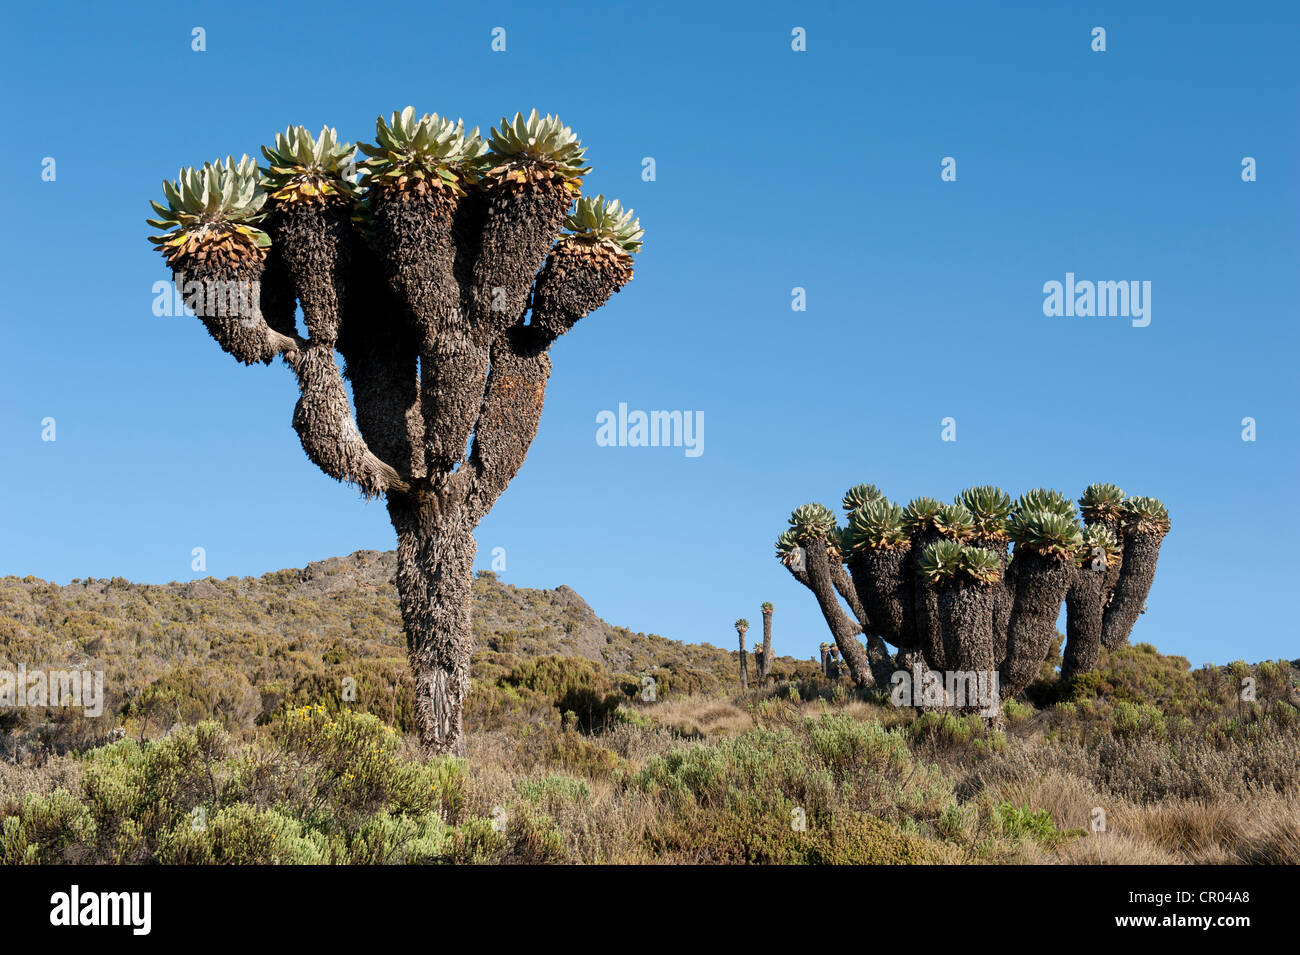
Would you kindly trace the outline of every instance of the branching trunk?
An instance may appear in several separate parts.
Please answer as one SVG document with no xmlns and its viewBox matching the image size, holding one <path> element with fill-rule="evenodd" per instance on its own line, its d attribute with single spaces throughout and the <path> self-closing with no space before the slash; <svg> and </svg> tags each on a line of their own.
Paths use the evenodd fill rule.
<svg viewBox="0 0 1300 955">
<path fill-rule="evenodd" d="M 183 294 L 202 299 L 195 311 L 220 347 L 244 364 L 268 363 L 279 355 L 295 373 L 300 393 L 292 421 L 307 456 L 329 476 L 356 485 L 367 497 L 385 497 L 398 538 L 397 586 L 416 689 L 415 713 L 422 744 L 429 753 L 458 752 L 463 746 L 462 708 L 469 687 L 471 570 L 476 548 L 472 532 L 518 472 L 538 429 L 551 365 L 550 345 L 630 281 L 640 232 L 635 223 L 560 234 L 582 179 L 577 166 L 537 167 L 549 150 L 582 153 L 570 131 L 549 117 L 515 117 L 514 135 L 529 146 L 500 155 L 491 175 L 471 176 L 461 164 L 479 142 L 475 136 L 436 156 L 426 154 L 424 129 L 452 128 L 405 110 L 381 136 L 384 173 L 372 168 L 364 195 L 355 191 L 342 169 L 352 155 L 346 148 L 322 164 L 319 142 L 303 129 L 288 132 L 290 158 L 264 150 L 282 184 L 249 206 L 260 173 L 249 161 L 185 173 L 187 186 L 168 184 L 163 193 L 189 213 L 168 209 L 155 226 L 179 231 L 156 237 Z M 200 211 L 212 213 L 214 195 L 230 219 L 187 228 Z M 214 294 L 223 301 L 232 293 L 248 292 L 234 307 L 203 305 Z M 260 207 L 265 234 L 240 223 Z M 345 359 L 355 416 L 335 351 Z M 301 304 L 307 335 L 298 333 L 294 302 Z M 604 215 L 618 206 L 597 201 L 588 207 Z M 311 154 L 318 165 L 306 169 L 296 158 Z"/>
<path fill-rule="evenodd" d="M 1163 535 L 1158 533 L 1136 532 L 1125 535 L 1121 568 L 1113 596 L 1103 615 L 1102 644 L 1112 649 L 1126 645 L 1138 617 L 1142 611 L 1153 582 Z"/>
<path fill-rule="evenodd" d="M 825 540 L 813 540 L 805 544 L 806 570 L 809 587 L 813 591 L 855 685 L 861 688 L 874 688 L 875 682 L 864 647 L 857 637 L 860 627 L 848 618 L 838 601 Z"/>
<path fill-rule="evenodd" d="M 895 668 L 889 651 L 883 639 L 879 635 L 872 633 L 866 640 L 866 654 L 869 667 L 876 687 L 888 687 Z"/>
</svg>

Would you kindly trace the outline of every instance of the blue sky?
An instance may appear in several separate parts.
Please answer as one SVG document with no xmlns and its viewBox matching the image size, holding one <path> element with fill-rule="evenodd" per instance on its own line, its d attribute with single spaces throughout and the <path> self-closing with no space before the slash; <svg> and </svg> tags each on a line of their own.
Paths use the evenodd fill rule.
<svg viewBox="0 0 1300 955">
<path fill-rule="evenodd" d="M 12 187 L 0 245 L 0 574 L 188 580 L 192 547 L 205 547 L 210 575 L 252 575 L 395 541 L 384 507 L 325 477 L 305 459 L 289 423 L 297 390 L 284 366 L 244 368 L 220 351 L 194 319 L 155 317 L 153 283 L 169 276 L 145 239 L 147 203 L 180 166 L 256 149 L 288 124 L 335 125 L 347 140 L 372 138 L 375 116 L 410 104 L 486 127 L 518 109 L 557 113 L 581 135 L 594 168 L 585 185 L 634 207 L 648 233 L 634 282 L 557 344 L 543 425 L 523 470 L 478 531 L 480 568 L 504 547 L 507 582 L 533 587 L 573 586 L 612 624 L 733 647 L 732 621 L 774 601 L 778 651 L 808 657 L 827 633 L 813 600 L 773 558 L 772 544 L 792 507 L 816 499 L 834 507 L 848 485 L 870 480 L 899 501 L 995 482 L 1015 493 L 1047 484 L 1075 496 L 1094 480 L 1163 498 L 1173 514 L 1154 589 L 1133 636 L 1200 662 L 1297 656 L 1291 595 L 1297 578 L 1297 157 L 1296 5 L 1181 4 L 1156 11 L 1125 4 L 908 5 L 870 11 L 851 3 L 409 5 L 167 3 L 17 6 L 3 38 L 3 174 Z M 705 451 L 597 446 L 596 415 L 623 402 L 631 409 L 703 411 Z M 1043 283 L 1078 279 L 1151 281 L 1151 324 L 1139 329 L 1123 318 L 1046 318 Z M 940 181 L 942 157 L 957 159 L 957 181 Z M 1257 159 L 1258 181 L 1241 181 L 1244 156 Z M 1107 29 L 1105 53 L 1089 49 L 1094 26 Z M 206 29 L 206 52 L 191 51 L 192 27 Z M 57 441 L 41 441 L 43 418 L 56 418 Z M 791 50 L 792 28 L 806 29 L 807 51 Z M 956 419 L 957 441 L 941 441 L 943 418 Z M 806 289 L 807 311 L 792 311 L 792 288 Z M 1257 441 L 1241 440 L 1245 416 L 1257 419 Z M 506 52 L 489 48 L 496 26 L 506 28 Z M 43 158 L 56 159 L 56 181 L 41 181 Z M 645 156 L 655 158 L 656 180 L 642 180 Z"/>
</svg>

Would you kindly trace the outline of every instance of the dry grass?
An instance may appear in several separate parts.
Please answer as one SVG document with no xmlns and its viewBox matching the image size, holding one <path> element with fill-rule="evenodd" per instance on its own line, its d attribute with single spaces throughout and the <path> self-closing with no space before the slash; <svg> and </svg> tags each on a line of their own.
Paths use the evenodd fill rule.
<svg viewBox="0 0 1300 955">
<path fill-rule="evenodd" d="M 623 703 L 597 733 L 561 723 L 542 694 L 543 717 L 475 728 L 444 805 L 456 807 L 415 834 L 387 822 L 393 839 L 416 840 L 387 848 L 392 860 L 519 863 L 649 863 L 1300 864 L 1300 719 L 1276 699 L 1248 710 L 1235 703 L 1215 711 L 1212 697 L 1202 696 L 1198 712 L 1178 698 L 1167 708 L 1124 709 L 1102 694 L 1077 705 L 1020 706 L 1003 731 L 949 714 L 916 714 L 830 687 L 818 692 L 783 684 L 732 696 L 705 694 L 673 697 L 654 704 Z M 25 836 L 0 849 L 21 859 L 35 832 L 60 860 L 100 861 L 84 843 L 62 838 L 71 797 L 93 805 L 94 794 L 82 787 L 93 756 L 44 756 L 0 764 L 0 818 L 17 816 Z M 275 731 L 275 724 L 235 733 L 223 771 L 233 779 L 249 775 L 240 767 Z M 421 760 L 410 736 L 399 741 L 394 773 Z M 356 862 L 358 849 L 337 839 L 333 852 Z M 272 793 L 253 800 L 260 809 L 281 809 Z M 1133 651 L 1134 666 L 1156 667 L 1147 651 Z M 285 861 L 312 861 L 309 847 Z M 791 826 L 796 811 L 807 820 L 803 830 Z M 178 792 L 197 788 L 180 779 Z"/>
<path fill-rule="evenodd" d="M 672 734 L 685 739 L 706 739 L 737 734 L 753 727 L 754 723 L 753 717 L 744 709 L 727 699 L 712 697 L 690 697 L 682 699 L 670 700 L 658 705 L 653 711 L 656 724 L 669 730 Z"/>
</svg>

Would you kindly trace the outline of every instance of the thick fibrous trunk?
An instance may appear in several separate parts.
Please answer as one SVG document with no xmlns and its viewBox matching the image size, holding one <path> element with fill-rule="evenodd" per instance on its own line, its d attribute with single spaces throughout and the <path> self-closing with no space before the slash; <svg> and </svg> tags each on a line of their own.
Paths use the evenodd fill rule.
<svg viewBox="0 0 1300 955">
<path fill-rule="evenodd" d="M 392 468 L 371 453 L 353 420 L 342 378 L 330 346 L 314 344 L 288 357 L 299 380 L 301 395 L 294 409 L 293 422 L 307 457 L 331 477 L 355 484 L 370 498 L 400 484 L 401 479 Z"/>
<path fill-rule="evenodd" d="M 941 630 L 938 590 L 933 583 L 917 575 L 915 582 L 915 618 L 919 644 L 931 669 L 942 671 L 948 669 L 947 655 Z"/>
<path fill-rule="evenodd" d="M 952 670 L 989 672 L 994 666 L 993 619 L 994 597 L 996 586 L 963 580 L 958 580 L 941 586 L 938 591 L 940 627 L 942 633 L 946 660 Z"/>
<path fill-rule="evenodd" d="M 333 346 L 337 338 L 345 304 L 345 291 L 352 254 L 352 235 L 349 206 L 341 202 L 323 204 L 300 202 L 277 206 L 267 223 L 303 311 L 304 321 L 313 344 Z"/>
<path fill-rule="evenodd" d="M 862 688 L 871 688 L 876 685 L 863 645 L 857 638 L 860 627 L 849 619 L 838 602 L 837 593 L 834 586 L 830 560 L 825 540 L 811 540 L 804 545 L 806 570 L 809 586 L 817 600 L 855 685 Z"/>
<path fill-rule="evenodd" d="M 452 470 L 463 457 L 480 408 L 482 393 L 490 364 L 488 347 L 475 343 L 467 332 L 447 330 L 421 352 L 421 401 L 425 417 L 426 457 L 430 474 Z"/>
<path fill-rule="evenodd" d="M 504 333 L 493 346 L 491 368 L 483 395 L 474 439 L 467 466 L 476 478 L 470 492 L 470 504 L 476 520 L 487 513 L 518 471 L 539 428 L 547 384 L 552 367 L 548 352 L 549 342 L 541 338 L 529 327 L 519 326 Z"/>
<path fill-rule="evenodd" d="M 1125 646 L 1152 586 L 1163 535 L 1149 532 L 1130 532 L 1125 535 L 1121 568 L 1113 596 L 1103 615 L 1102 644 L 1109 649 Z"/>
<path fill-rule="evenodd" d="M 880 636 L 873 633 L 867 637 L 866 642 L 867 647 L 866 653 L 868 664 L 876 687 L 883 687 L 888 686 L 894 671 L 893 661 L 884 640 Z"/>
<path fill-rule="evenodd" d="M 869 550 L 853 557 L 848 566 L 856 592 L 874 632 L 898 648 L 912 648 L 917 646 L 914 606 L 914 577 L 905 571 L 909 551 L 905 548 Z"/>
<path fill-rule="evenodd" d="M 937 589 L 919 573 L 920 557 L 924 549 L 941 538 L 938 532 L 931 528 L 915 532 L 908 551 L 908 556 L 903 565 L 905 575 L 912 580 L 914 625 L 917 645 L 923 652 L 930 668 L 941 671 L 947 669 L 939 622 Z"/>
<path fill-rule="evenodd" d="M 772 610 L 763 610 L 763 653 L 760 677 L 764 683 L 771 669 L 772 637 Z"/>
<path fill-rule="evenodd" d="M 1072 561 L 1062 560 L 1018 548 L 1010 563 L 1008 573 L 1011 592 L 1011 606 L 1006 658 L 1001 667 L 1001 691 L 1004 698 L 1016 695 L 1037 678 L 1056 632 L 1056 623 L 1074 565 Z"/>
<path fill-rule="evenodd" d="M 351 284 L 337 347 L 346 360 L 344 374 L 351 383 L 357 425 L 365 441 L 376 456 L 416 479 L 426 476 L 423 429 L 418 374 L 418 336 L 389 290 L 374 257 L 363 245 L 355 250 Z"/>
<path fill-rule="evenodd" d="M 455 197 L 437 190 L 423 194 L 384 191 L 374 197 L 372 231 L 389 285 L 397 299 L 404 304 L 419 334 L 421 349 L 430 349 L 444 328 L 459 327 L 463 308 L 461 287 L 456 274 L 458 261 L 468 255 L 455 227 L 459 203 Z"/>
<path fill-rule="evenodd" d="M 480 253 L 474 264 L 472 275 L 471 325 L 474 339 L 482 347 L 490 345 L 502 330 L 523 314 L 528 305 L 529 293 L 565 219 L 572 197 L 563 187 L 552 184 L 525 186 L 505 182 L 489 190 L 483 197 L 485 202 Z"/>
<path fill-rule="evenodd" d="M 537 279 L 533 293 L 534 325 L 552 339 L 568 332 L 577 321 L 592 310 L 599 307 L 609 298 L 610 288 L 619 289 L 631 278 L 631 258 L 605 249 L 592 249 L 561 241 L 549 255 Z"/>
<path fill-rule="evenodd" d="M 479 340 L 473 334 L 463 284 L 475 242 L 465 220 L 475 218 L 476 203 L 437 190 L 424 194 L 382 194 L 375 203 L 373 232 L 393 291 L 407 307 L 415 329 L 421 361 L 420 376 L 426 467 L 430 475 L 453 469 L 461 461 L 474 426 L 489 365 L 491 339 Z M 519 319 L 521 307 L 510 318 Z"/>
<path fill-rule="evenodd" d="M 293 338 L 271 328 L 263 314 L 264 306 L 283 310 L 285 290 L 281 283 L 263 282 L 265 270 L 261 265 L 251 265 L 241 268 L 212 268 L 196 262 L 182 262 L 173 271 L 174 282 L 187 306 L 192 308 L 210 335 L 223 350 L 244 364 L 269 363 L 276 355 L 298 347 Z M 289 297 L 289 314 L 292 321 L 292 297 Z"/>
<path fill-rule="evenodd" d="M 1096 668 L 1100 652 L 1103 611 L 1102 600 L 1107 569 L 1093 570 L 1091 561 L 1086 561 L 1083 566 L 1074 569 L 1066 595 L 1067 629 L 1062 668 L 1062 679 L 1068 679 L 1077 674 L 1089 672 Z"/>
<path fill-rule="evenodd" d="M 950 702 L 966 711 L 979 711 L 991 702 L 979 698 L 980 689 L 992 685 L 991 674 L 995 671 L 993 625 L 995 598 L 999 585 L 979 583 L 967 580 L 958 580 L 941 585 L 938 589 L 939 618 L 948 669 L 965 678 L 961 684 L 964 700 Z"/>
<path fill-rule="evenodd" d="M 422 746 L 430 755 L 463 754 L 462 710 L 469 688 L 473 640 L 471 617 L 472 566 L 476 550 L 471 524 L 461 515 L 440 514 L 436 501 L 414 501 L 395 496 L 389 499 L 389 513 L 398 536 L 396 584 L 415 684 L 414 710 Z"/>
<path fill-rule="evenodd" d="M 1006 571 L 1008 564 L 1007 541 L 1001 538 L 985 537 L 977 537 L 969 540 L 969 544 L 989 551 L 999 558 L 1003 573 L 1003 580 L 994 585 L 993 596 L 992 626 L 994 666 L 1000 667 L 1006 656 L 1008 631 L 1011 605 L 1011 594 L 1006 581 Z"/>
</svg>

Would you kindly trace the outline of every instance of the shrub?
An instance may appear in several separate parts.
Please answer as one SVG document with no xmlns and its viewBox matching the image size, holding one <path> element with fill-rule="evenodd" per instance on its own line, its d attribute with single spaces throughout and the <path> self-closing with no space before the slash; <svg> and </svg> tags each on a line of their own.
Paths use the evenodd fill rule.
<svg viewBox="0 0 1300 955">
<path fill-rule="evenodd" d="M 1159 708 L 1149 704 L 1136 704 L 1126 701 L 1119 701 L 1111 713 L 1111 731 L 1117 738 L 1131 738 L 1141 736 L 1147 736 L 1157 739 L 1164 739 L 1168 733 L 1165 715 Z"/>
<path fill-rule="evenodd" d="M 981 753 L 1001 750 L 1006 744 L 1005 736 L 997 730 L 990 728 L 978 714 L 959 715 L 946 711 L 923 713 L 908 725 L 907 734 L 914 747 L 936 751 L 955 750 L 969 750 L 976 753 Z"/>
<path fill-rule="evenodd" d="M 0 864 L 45 864 L 85 861 L 83 847 L 94 840 L 94 819 L 85 805 L 67 790 L 59 789 L 47 795 L 28 794 L 19 802 L 0 806 Z"/>
<path fill-rule="evenodd" d="M 586 659 L 551 655 L 532 659 L 517 665 L 499 681 L 502 686 L 527 689 L 542 694 L 552 700 L 554 705 L 561 713 L 571 711 L 576 715 L 578 727 L 590 734 L 611 724 L 622 698 L 614 693 L 611 681 L 601 668 Z"/>
<path fill-rule="evenodd" d="M 280 780 L 280 795 L 309 819 L 314 806 L 325 801 L 333 814 L 348 829 L 355 829 L 363 818 L 385 809 L 417 817 L 436 810 L 449 820 L 456 818 L 464 798 L 465 763 L 453 758 L 434 759 L 425 764 L 399 757 L 400 737 L 372 715 L 343 712 L 333 717 L 321 705 L 296 709 L 271 726 L 287 770 Z"/>
<path fill-rule="evenodd" d="M 200 826 L 189 820 L 176 825 L 159 839 L 156 861 L 167 864 L 319 864 L 329 861 L 328 841 L 322 833 L 305 831 L 300 822 L 276 810 L 260 810 L 243 803 L 221 809 Z"/>
<path fill-rule="evenodd" d="M 807 828 L 801 831 L 793 827 L 791 814 L 778 812 L 738 814 L 713 810 L 693 819 L 671 818 L 651 829 L 646 838 L 649 849 L 683 861 L 709 863 L 852 865 L 907 864 L 931 864 L 957 861 L 953 850 L 943 844 L 931 842 L 873 816 L 849 812 L 807 820 Z"/>
<path fill-rule="evenodd" d="M 228 729 L 252 726 L 262 711 L 262 698 L 242 672 L 212 665 L 177 667 L 146 687 L 128 708 L 126 715 L 144 720 L 163 728 L 178 724 L 194 724 L 208 720 L 218 720 Z"/>
<path fill-rule="evenodd" d="M 1050 849 L 1084 834 L 1084 830 L 1069 830 L 1063 831 L 1058 829 L 1049 811 L 1045 809 L 1031 810 L 1027 805 L 1018 807 L 1010 803 L 1002 803 L 997 809 L 1003 835 L 1013 838 L 1027 837 Z"/>
<path fill-rule="evenodd" d="M 1036 711 L 1033 707 L 1019 702 L 1013 699 L 1007 699 L 1003 705 L 1003 712 L 1009 724 L 1015 724 L 1027 721 L 1032 718 Z"/>
</svg>

